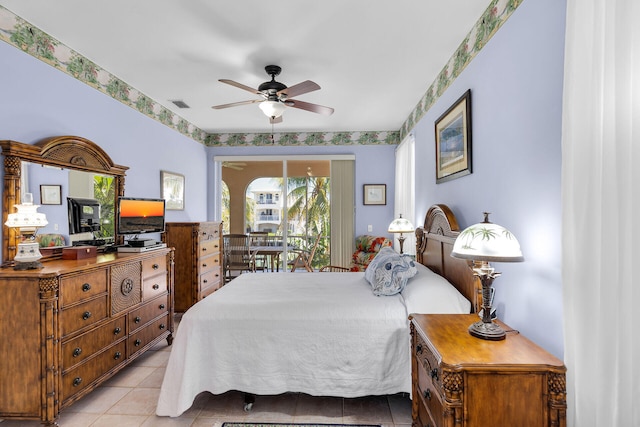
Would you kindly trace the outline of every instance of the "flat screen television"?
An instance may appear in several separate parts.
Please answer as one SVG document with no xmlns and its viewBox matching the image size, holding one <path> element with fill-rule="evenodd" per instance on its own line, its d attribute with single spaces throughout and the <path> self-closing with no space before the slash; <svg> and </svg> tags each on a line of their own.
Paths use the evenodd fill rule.
<svg viewBox="0 0 640 427">
<path fill-rule="evenodd" d="M 118 207 L 117 211 L 118 219 L 118 224 L 117 235 L 134 235 L 163 232 L 165 229 L 165 199 L 138 198 L 122 197 L 118 199 Z"/>
<path fill-rule="evenodd" d="M 78 198 L 67 197 L 68 211 L 69 234 L 76 234 L 88 232 L 96 232 L 100 230 L 100 203 L 96 200 L 92 199 Z"/>
</svg>

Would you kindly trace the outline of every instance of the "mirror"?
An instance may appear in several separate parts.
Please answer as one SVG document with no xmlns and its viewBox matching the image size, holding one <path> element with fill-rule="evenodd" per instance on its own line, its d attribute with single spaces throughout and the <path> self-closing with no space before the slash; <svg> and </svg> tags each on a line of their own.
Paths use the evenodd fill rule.
<svg viewBox="0 0 640 427">
<path fill-rule="evenodd" d="M 21 203 L 21 194 L 28 192 L 34 193 L 34 200 L 40 200 L 39 196 L 40 191 L 39 184 L 28 183 L 23 173 L 24 165 L 38 165 L 53 167 L 52 173 L 61 174 L 58 183 L 69 183 L 69 171 L 87 172 L 90 177 L 96 174 L 113 177 L 113 199 L 114 207 L 118 197 L 124 196 L 125 173 L 128 167 L 114 164 L 110 158 L 98 145 L 87 139 L 75 136 L 60 136 L 46 139 L 35 144 L 31 145 L 13 141 L 0 141 L 4 164 L 3 220 L 3 244 L 2 259 L 4 265 L 14 258 L 19 236 L 15 229 L 5 226 L 8 215 L 16 209 L 12 206 Z M 65 197 L 60 194 L 62 205 L 54 205 L 57 212 L 52 211 L 52 218 L 59 223 L 59 234 L 68 234 L 68 222 L 60 220 L 60 213 L 66 216 L 67 209 Z M 115 244 L 122 244 L 122 236 L 115 236 Z M 47 214 L 48 205 L 40 207 L 40 212 Z M 20 191 L 25 185 L 29 185 L 29 191 Z M 113 222 L 114 229 L 118 229 L 115 216 Z"/>
</svg>

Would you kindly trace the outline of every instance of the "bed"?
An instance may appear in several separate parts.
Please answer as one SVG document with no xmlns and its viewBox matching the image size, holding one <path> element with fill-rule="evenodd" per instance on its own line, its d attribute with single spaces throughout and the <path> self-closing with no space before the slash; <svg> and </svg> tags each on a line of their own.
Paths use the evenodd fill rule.
<svg viewBox="0 0 640 427">
<path fill-rule="evenodd" d="M 375 296 L 364 273 L 266 273 L 244 274 L 189 309 L 182 317 L 174 340 L 155 414 L 161 416 L 179 416 L 190 407 L 198 394 L 205 391 L 215 394 L 236 390 L 252 395 L 273 395 L 288 392 L 300 392 L 318 396 L 353 397 L 411 392 L 409 314 L 414 313 L 465 313 L 478 311 L 480 285 L 465 262 L 448 256 L 459 230 L 455 217 L 445 205 L 433 205 L 427 213 L 424 226 L 417 229 L 417 273 L 400 293 L 388 296 Z"/>
</svg>

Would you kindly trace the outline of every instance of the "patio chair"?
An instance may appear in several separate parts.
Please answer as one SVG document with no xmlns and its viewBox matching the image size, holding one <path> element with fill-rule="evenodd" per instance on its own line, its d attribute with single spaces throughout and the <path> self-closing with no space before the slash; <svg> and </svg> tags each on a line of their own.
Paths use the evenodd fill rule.
<svg viewBox="0 0 640 427">
<path fill-rule="evenodd" d="M 244 272 L 255 272 L 255 254 L 250 251 L 248 235 L 244 234 L 228 234 L 223 236 L 224 241 L 223 245 L 224 251 L 224 265 L 225 281 L 227 282 L 238 276 L 233 274 L 234 271 L 239 272 L 238 275 Z"/>
<path fill-rule="evenodd" d="M 295 249 L 290 251 L 297 254 L 296 258 L 288 264 L 291 265 L 291 272 L 295 272 L 296 269 L 304 267 L 308 272 L 313 272 L 312 262 L 319 242 L 321 238 L 321 233 L 319 233 L 315 240 L 310 249 Z"/>
</svg>

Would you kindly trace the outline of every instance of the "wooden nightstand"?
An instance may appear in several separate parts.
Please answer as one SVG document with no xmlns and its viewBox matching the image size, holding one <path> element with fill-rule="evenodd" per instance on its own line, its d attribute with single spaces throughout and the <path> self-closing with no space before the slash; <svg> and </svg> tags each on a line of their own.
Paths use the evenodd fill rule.
<svg viewBox="0 0 640 427">
<path fill-rule="evenodd" d="M 566 368 L 561 361 L 518 333 L 508 333 L 504 341 L 489 341 L 472 337 L 467 330 L 469 325 L 479 318 L 475 315 L 412 314 L 411 319 L 413 399 L 412 404 L 413 427 L 464 427 L 529 426 L 544 427 L 566 426 Z M 508 326 L 501 324 L 508 331 L 512 329 Z"/>
</svg>

